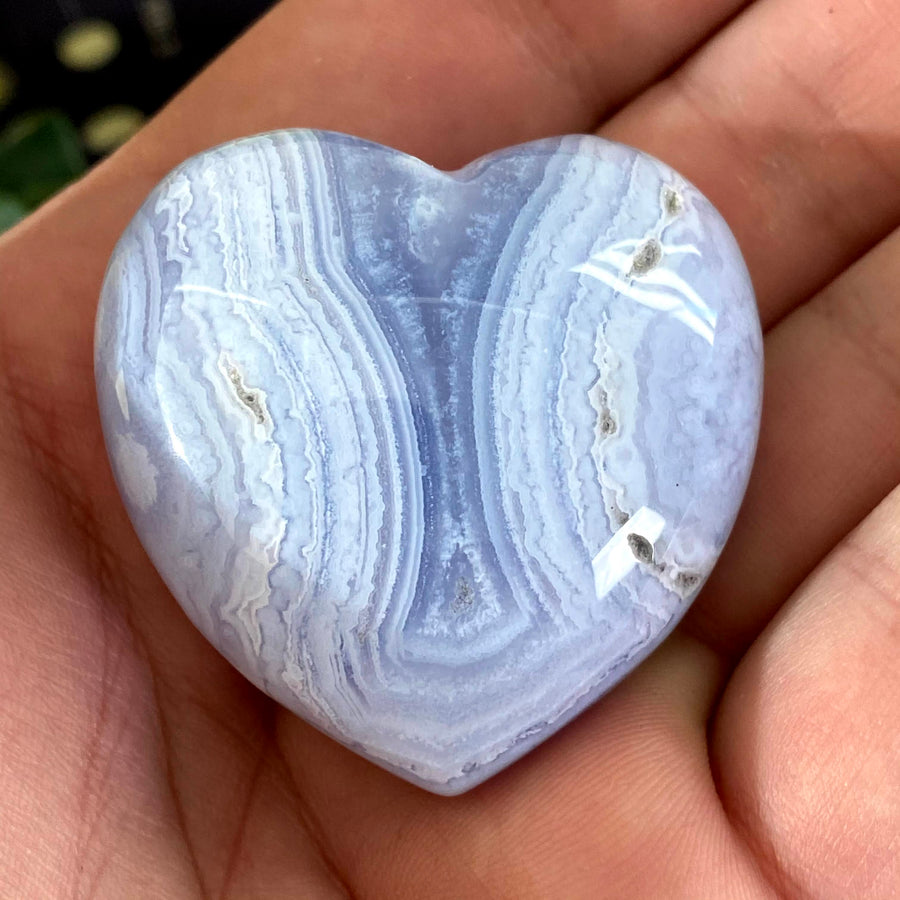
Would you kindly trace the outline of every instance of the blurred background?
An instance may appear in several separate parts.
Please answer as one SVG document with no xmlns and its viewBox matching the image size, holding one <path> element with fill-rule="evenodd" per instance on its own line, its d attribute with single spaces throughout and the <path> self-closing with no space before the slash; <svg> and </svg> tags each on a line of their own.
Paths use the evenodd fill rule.
<svg viewBox="0 0 900 900">
<path fill-rule="evenodd" d="M 123 142 L 203 66 L 273 4 L 275 0 L 0 0 L 0 233 Z"/>
</svg>

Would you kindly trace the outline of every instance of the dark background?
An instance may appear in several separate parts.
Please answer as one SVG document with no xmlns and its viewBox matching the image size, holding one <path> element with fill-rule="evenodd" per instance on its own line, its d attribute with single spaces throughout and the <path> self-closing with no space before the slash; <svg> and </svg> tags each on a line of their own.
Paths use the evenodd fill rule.
<svg viewBox="0 0 900 900">
<path fill-rule="evenodd" d="M 273 4 L 274 0 L 0 0 L 0 231 L 9 226 L 126 139 L 201 68 Z"/>
</svg>

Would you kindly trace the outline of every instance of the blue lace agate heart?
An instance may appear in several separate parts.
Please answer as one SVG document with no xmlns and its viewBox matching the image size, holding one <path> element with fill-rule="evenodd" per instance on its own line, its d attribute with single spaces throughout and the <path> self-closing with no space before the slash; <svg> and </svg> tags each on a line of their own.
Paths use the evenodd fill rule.
<svg viewBox="0 0 900 900">
<path fill-rule="evenodd" d="M 113 469 L 137 532 L 160 573 L 197 627 L 251 682 L 326 733 L 398 775 L 439 794 L 465 791 L 523 755 L 611 688 L 669 634 L 715 563 L 737 513 L 754 454 L 761 399 L 761 335 L 751 285 L 734 238 L 708 201 L 667 166 L 632 149 L 583 135 L 555 138 L 502 150 L 450 175 L 386 147 L 333 133 L 288 130 L 231 143 L 187 161 L 156 187 L 119 242 L 108 270 L 96 326 L 96 373 L 103 424 Z"/>
</svg>

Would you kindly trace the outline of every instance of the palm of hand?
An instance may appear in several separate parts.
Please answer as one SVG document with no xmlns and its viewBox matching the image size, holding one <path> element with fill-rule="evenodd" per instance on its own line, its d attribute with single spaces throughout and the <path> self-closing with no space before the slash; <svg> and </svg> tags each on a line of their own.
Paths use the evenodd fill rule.
<svg viewBox="0 0 900 900">
<path fill-rule="evenodd" d="M 6 578 L 0 601 L 0 788 L 5 826 L 0 891 L 4 896 L 124 896 L 619 897 L 892 896 L 900 883 L 897 848 L 900 814 L 897 651 L 900 638 L 900 493 L 888 494 L 900 477 L 900 317 L 895 315 L 900 257 L 897 144 L 900 132 L 877 94 L 900 80 L 889 23 L 900 21 L 898 4 L 877 0 L 859 11 L 827 10 L 804 0 L 766 0 L 747 9 L 668 78 L 647 86 L 734 11 L 734 2 L 664 4 L 643 0 L 624 17 L 566 1 L 459 8 L 447 23 L 406 0 L 393 0 L 394 19 L 362 6 L 349 15 L 328 5 L 283 3 L 121 153 L 0 242 L 0 376 L 5 381 L 0 438 Z M 741 519 L 717 572 L 679 632 L 624 684 L 528 758 L 472 793 L 451 800 L 430 796 L 372 767 L 275 706 L 235 674 L 187 623 L 135 541 L 108 473 L 93 397 L 90 332 L 99 281 L 113 241 L 151 184 L 184 155 L 238 134 L 300 124 L 361 133 L 449 168 L 493 147 L 550 133 L 585 129 L 631 98 L 599 131 L 657 154 L 699 184 L 729 218 L 749 259 L 767 332 L 767 393 L 759 460 Z"/>
</svg>

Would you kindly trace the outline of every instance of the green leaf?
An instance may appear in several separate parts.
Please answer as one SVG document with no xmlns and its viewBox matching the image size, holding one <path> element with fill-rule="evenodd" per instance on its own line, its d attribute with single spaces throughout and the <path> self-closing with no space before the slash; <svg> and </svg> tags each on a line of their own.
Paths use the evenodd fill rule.
<svg viewBox="0 0 900 900">
<path fill-rule="evenodd" d="M 26 207 L 15 197 L 5 193 L 0 193 L 0 233 L 11 227 L 24 217 L 28 211 Z"/>
<path fill-rule="evenodd" d="M 28 209 L 32 209 L 84 172 L 87 166 L 78 133 L 73 123 L 62 113 L 51 111 L 39 111 L 25 114 L 14 120 L 0 134 L 0 192 L 13 195 Z"/>
</svg>

